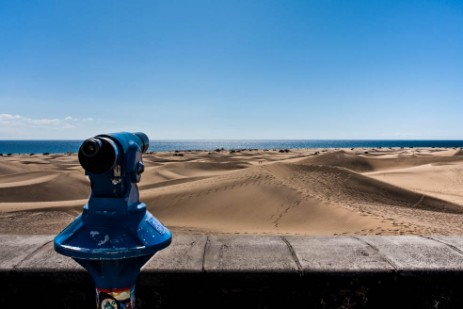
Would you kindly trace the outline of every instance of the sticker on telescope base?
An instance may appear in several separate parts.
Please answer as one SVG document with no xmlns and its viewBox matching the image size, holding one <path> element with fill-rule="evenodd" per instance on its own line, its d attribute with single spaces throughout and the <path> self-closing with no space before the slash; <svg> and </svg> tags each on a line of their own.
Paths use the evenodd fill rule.
<svg viewBox="0 0 463 309">
<path fill-rule="evenodd" d="M 160 235 L 164 235 L 166 232 L 166 228 L 153 216 L 148 219 L 147 218 L 147 223 L 149 223 Z"/>
<path fill-rule="evenodd" d="M 110 289 L 102 289 L 98 288 L 96 289 L 97 297 L 97 309 L 131 309 L 135 308 L 135 285 L 130 288 Z"/>
</svg>

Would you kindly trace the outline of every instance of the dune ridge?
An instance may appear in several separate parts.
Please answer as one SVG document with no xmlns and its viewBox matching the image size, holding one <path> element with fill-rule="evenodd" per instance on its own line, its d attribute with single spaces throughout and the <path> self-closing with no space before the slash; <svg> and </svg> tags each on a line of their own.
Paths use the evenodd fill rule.
<svg viewBox="0 0 463 309">
<path fill-rule="evenodd" d="M 174 231 L 197 233 L 338 235 L 404 235 L 457 234 L 463 232 L 463 156 L 460 149 L 306 149 L 283 152 L 276 150 L 254 150 L 205 152 L 199 151 L 148 154 L 144 156 L 146 168 L 139 185 L 141 198 L 151 212 Z M 90 193 L 89 183 L 75 155 L 19 155 L 0 158 L 0 233 L 57 233 L 71 222 L 80 212 Z"/>
</svg>

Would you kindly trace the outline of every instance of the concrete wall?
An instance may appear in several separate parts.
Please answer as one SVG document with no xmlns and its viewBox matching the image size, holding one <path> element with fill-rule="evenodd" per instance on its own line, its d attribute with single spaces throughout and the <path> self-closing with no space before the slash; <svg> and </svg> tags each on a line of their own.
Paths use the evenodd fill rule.
<svg viewBox="0 0 463 309">
<path fill-rule="evenodd" d="M 256 236 L 180 235 L 175 234 L 171 246 L 155 255 L 143 268 L 137 284 L 137 308 L 326 308 L 463 308 L 463 237 L 457 236 L 447 237 L 387 236 L 343 237 Z M 55 253 L 53 249 L 53 235 L 32 236 L 0 235 L 0 308 L 96 308 L 93 284 L 87 272 L 71 259 Z"/>
</svg>

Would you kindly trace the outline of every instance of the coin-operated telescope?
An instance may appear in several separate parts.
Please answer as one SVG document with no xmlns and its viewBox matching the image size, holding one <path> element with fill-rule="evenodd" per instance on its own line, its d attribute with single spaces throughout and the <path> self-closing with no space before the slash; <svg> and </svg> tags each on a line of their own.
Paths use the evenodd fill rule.
<svg viewBox="0 0 463 309">
<path fill-rule="evenodd" d="M 71 224 L 54 238 L 54 248 L 59 253 L 71 257 L 89 272 L 96 286 L 98 308 L 135 308 L 135 284 L 142 266 L 158 251 L 168 246 L 171 241 L 171 232 L 146 209 L 146 204 L 139 202 L 139 193 L 137 185 L 144 170 L 142 155 L 149 148 L 149 138 L 143 133 L 130 133 L 123 132 L 95 136 L 84 141 L 80 147 L 78 154 L 79 161 L 89 177 L 92 191 L 88 203 L 84 206 L 83 211 Z"/>
</svg>

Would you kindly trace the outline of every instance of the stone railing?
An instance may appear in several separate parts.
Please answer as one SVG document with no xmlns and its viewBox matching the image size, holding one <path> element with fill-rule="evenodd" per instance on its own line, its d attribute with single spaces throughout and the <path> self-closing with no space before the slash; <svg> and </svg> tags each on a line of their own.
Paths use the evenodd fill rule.
<svg viewBox="0 0 463 309">
<path fill-rule="evenodd" d="M 321 237 L 291 236 L 193 235 L 174 234 L 172 243 L 168 248 L 157 253 L 143 268 L 137 283 L 137 308 L 357 308 L 463 308 L 463 236 L 437 236 L 433 237 L 401 236 Z M 57 254 L 53 249 L 53 235 L 0 235 L 0 308 L 95 308 L 95 294 L 92 281 L 86 271 L 70 258 Z"/>
</svg>

